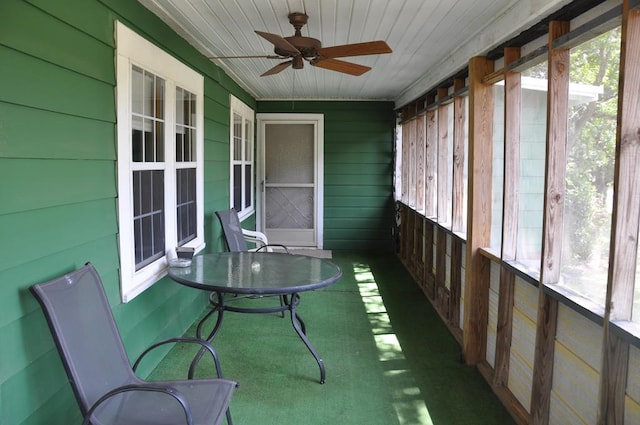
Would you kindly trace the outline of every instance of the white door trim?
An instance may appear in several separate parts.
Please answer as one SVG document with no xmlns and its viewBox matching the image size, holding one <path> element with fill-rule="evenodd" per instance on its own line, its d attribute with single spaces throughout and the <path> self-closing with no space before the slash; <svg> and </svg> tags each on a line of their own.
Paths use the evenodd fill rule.
<svg viewBox="0 0 640 425">
<path fill-rule="evenodd" d="M 270 113 L 256 113 L 257 129 L 256 198 L 256 226 L 258 230 L 262 230 L 264 221 L 264 188 L 262 183 L 265 179 L 265 162 L 264 164 L 265 142 L 264 137 L 266 124 L 313 124 L 315 129 L 315 178 L 316 184 L 314 193 L 316 200 L 315 223 L 316 236 L 315 238 L 318 250 L 323 248 L 323 239 L 324 183 L 324 114 Z"/>
</svg>

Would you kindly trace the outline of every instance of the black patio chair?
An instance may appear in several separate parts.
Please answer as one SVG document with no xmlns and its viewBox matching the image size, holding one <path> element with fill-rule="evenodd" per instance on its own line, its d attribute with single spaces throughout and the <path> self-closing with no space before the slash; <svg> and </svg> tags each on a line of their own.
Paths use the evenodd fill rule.
<svg viewBox="0 0 640 425">
<path fill-rule="evenodd" d="M 174 338 L 156 343 L 143 352 L 132 367 L 127 356 L 99 276 L 92 264 L 88 263 L 85 267 L 45 283 L 34 285 L 30 288 L 42 308 L 84 419 L 83 425 L 121 424 L 134 425 L 221 424 L 226 414 L 227 422 L 231 425 L 231 417 L 228 408 L 237 383 L 233 381 L 222 379 L 217 354 L 209 342 L 191 338 Z M 135 371 L 144 355 L 163 344 L 192 342 L 207 350 L 213 357 L 218 378 L 206 379 L 193 379 L 194 370 L 190 369 L 186 380 L 164 381 L 146 381 L 136 376 Z"/>
</svg>

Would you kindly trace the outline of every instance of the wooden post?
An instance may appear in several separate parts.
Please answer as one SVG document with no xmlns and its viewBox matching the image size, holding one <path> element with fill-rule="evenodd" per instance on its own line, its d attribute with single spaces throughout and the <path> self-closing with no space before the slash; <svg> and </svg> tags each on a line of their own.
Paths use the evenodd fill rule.
<svg viewBox="0 0 640 425">
<path fill-rule="evenodd" d="M 504 75 L 505 80 L 504 103 L 504 162 L 503 185 L 503 212 L 501 260 L 514 260 L 516 256 L 518 212 L 519 205 L 520 155 L 520 145 L 521 77 L 520 73 L 508 72 Z M 494 384 L 500 386 L 506 386 L 508 381 L 512 329 L 515 279 L 513 274 L 504 267 L 501 267 L 500 278 L 500 283 L 494 375 Z M 520 49 L 511 47 L 504 50 L 504 56 L 505 68 L 520 57 Z"/>
<path fill-rule="evenodd" d="M 463 358 L 468 365 L 475 365 L 485 357 L 488 314 L 489 265 L 480 252 L 480 248 L 489 246 L 491 229 L 491 196 L 492 174 L 492 158 L 494 98 L 492 85 L 482 83 L 482 78 L 493 71 L 494 66 L 493 62 L 483 57 L 474 57 L 469 60 L 469 138 L 467 236 L 463 337 Z"/>
<path fill-rule="evenodd" d="M 415 128 L 414 132 L 416 141 L 415 145 L 416 149 L 416 197 L 415 206 L 417 211 L 424 212 L 425 206 L 424 204 L 425 186 L 425 116 L 422 112 L 415 120 Z"/>
<path fill-rule="evenodd" d="M 605 310 L 603 353 L 598 416 L 598 424 L 616 425 L 624 423 L 624 403 L 628 372 L 629 344 L 612 333 L 610 327 L 611 321 L 631 321 L 632 315 L 639 226 L 640 198 L 638 191 L 640 184 L 640 90 L 640 76 L 637 71 L 640 66 L 640 9 L 630 10 L 629 0 L 624 0 L 623 5 L 621 58 L 620 63 L 618 110 L 618 124 L 616 136 L 616 157 L 614 175 L 614 195 L 610 257 Z"/>
<path fill-rule="evenodd" d="M 411 208 L 415 208 L 416 202 L 416 179 L 417 175 L 416 170 L 416 117 L 414 117 L 407 123 L 406 127 L 408 134 L 403 134 L 403 138 L 406 137 L 409 144 L 409 148 L 407 169 L 408 175 L 408 204 Z"/>
<path fill-rule="evenodd" d="M 553 40 L 569 31 L 569 22 L 552 21 L 549 25 L 548 91 L 547 96 L 547 145 L 545 179 L 542 256 L 541 261 L 538 312 L 531 402 L 530 421 L 532 425 L 548 425 L 552 381 L 558 302 L 545 293 L 544 286 L 558 283 L 560 276 L 562 246 L 566 152 L 569 79 L 569 50 L 552 50 Z"/>
<path fill-rule="evenodd" d="M 430 110 L 426 112 L 426 136 L 425 159 L 426 163 L 425 176 L 425 216 L 431 218 L 437 217 L 436 204 L 437 182 L 437 160 L 436 156 L 437 152 L 437 141 L 438 143 L 436 116 L 435 110 Z"/>
<path fill-rule="evenodd" d="M 448 211 L 448 204 L 447 199 L 451 192 L 452 188 L 447 185 L 449 168 L 448 159 L 448 110 L 446 105 L 439 104 L 437 112 L 437 132 L 438 136 L 437 151 L 437 221 L 440 223 L 446 223 L 450 224 L 451 217 L 447 217 Z M 446 88 L 438 88 L 438 100 L 447 96 L 448 92 Z"/>
<path fill-rule="evenodd" d="M 465 97 L 461 96 L 456 96 L 454 100 L 453 161 L 453 177 L 452 220 L 452 231 L 457 232 L 464 232 L 463 226 L 464 222 L 463 217 L 464 179 L 464 162 L 465 158 L 464 145 L 466 119 L 465 112 Z M 465 84 L 464 79 L 454 79 L 454 92 L 463 88 Z"/>
</svg>

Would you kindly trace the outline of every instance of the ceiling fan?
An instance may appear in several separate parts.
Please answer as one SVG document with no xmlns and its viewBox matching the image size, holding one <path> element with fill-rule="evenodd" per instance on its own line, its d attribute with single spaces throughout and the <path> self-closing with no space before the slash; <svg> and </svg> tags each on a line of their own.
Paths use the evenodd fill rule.
<svg viewBox="0 0 640 425">
<path fill-rule="evenodd" d="M 303 69 L 305 60 L 314 66 L 355 76 L 359 76 L 370 70 L 370 67 L 337 59 L 335 58 L 391 53 L 392 50 L 385 41 L 375 41 L 326 47 L 322 47 L 320 40 L 310 37 L 302 36 L 301 29 L 308 21 L 308 16 L 304 13 L 295 12 L 288 15 L 289 21 L 295 28 L 295 34 L 290 37 L 283 37 L 279 35 L 260 31 L 254 31 L 259 35 L 274 45 L 274 51 L 276 55 L 258 56 L 235 56 L 213 57 L 218 59 L 241 58 L 253 58 L 288 59 L 266 71 L 261 76 L 275 75 L 291 66 L 295 69 Z"/>
</svg>

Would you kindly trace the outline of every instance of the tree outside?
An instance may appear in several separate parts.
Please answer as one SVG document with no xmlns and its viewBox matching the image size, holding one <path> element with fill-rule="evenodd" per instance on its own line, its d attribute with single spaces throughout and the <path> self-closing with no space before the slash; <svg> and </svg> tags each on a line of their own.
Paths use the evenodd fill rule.
<svg viewBox="0 0 640 425">
<path fill-rule="evenodd" d="M 569 110 L 565 199 L 565 210 L 562 272 L 563 284 L 603 306 L 606 293 L 614 168 L 620 49 L 620 27 L 599 36 L 571 50 L 570 63 L 570 80 L 574 99 L 580 97 L 580 90 L 590 87 L 599 89 L 597 99 L 585 102 L 574 101 Z"/>
</svg>

